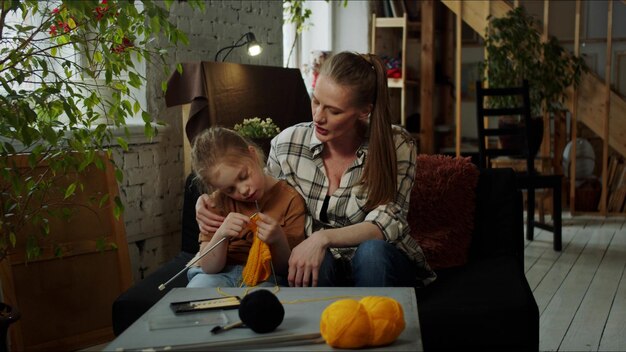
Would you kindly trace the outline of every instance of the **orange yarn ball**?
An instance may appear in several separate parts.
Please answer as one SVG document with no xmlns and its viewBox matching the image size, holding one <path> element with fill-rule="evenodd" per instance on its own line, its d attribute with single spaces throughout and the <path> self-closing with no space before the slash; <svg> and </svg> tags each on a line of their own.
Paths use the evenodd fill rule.
<svg viewBox="0 0 626 352">
<path fill-rule="evenodd" d="M 320 322 L 320 332 L 328 345 L 338 348 L 359 348 L 367 346 L 380 346 L 387 345 L 395 341 L 405 328 L 404 316 L 402 306 L 393 298 L 378 296 L 367 296 L 359 301 L 348 299 L 340 300 L 331 304 L 323 311 Z"/>
<path fill-rule="evenodd" d="M 389 297 L 375 296 L 369 296 L 362 299 L 360 302 L 365 308 L 368 313 L 372 328 L 369 345 L 372 346 L 378 346 L 387 345 L 395 341 L 405 328 L 405 321 L 402 306 L 395 300 Z"/>
<path fill-rule="evenodd" d="M 320 324 L 320 332 L 326 343 L 333 347 L 340 348 L 359 348 L 364 347 L 368 344 L 371 327 L 370 320 L 364 306 L 355 300 L 349 299 L 343 299 L 335 302 L 329 305 L 322 313 Z"/>
</svg>

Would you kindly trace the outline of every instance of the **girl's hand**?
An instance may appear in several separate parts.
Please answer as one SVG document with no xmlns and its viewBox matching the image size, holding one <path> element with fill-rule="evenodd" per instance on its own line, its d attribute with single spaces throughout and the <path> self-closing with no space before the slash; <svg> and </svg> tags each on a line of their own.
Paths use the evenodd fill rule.
<svg viewBox="0 0 626 352">
<path fill-rule="evenodd" d="M 248 225 L 250 221 L 249 217 L 239 213 L 231 212 L 226 217 L 221 225 L 215 233 L 215 236 L 235 238 L 241 238 L 244 234 L 244 230 Z"/>
<path fill-rule="evenodd" d="M 317 286 L 318 280 L 319 269 L 324 258 L 327 246 L 327 241 L 321 231 L 314 233 L 294 248 L 293 249 L 289 260 L 288 281 L 290 287 L 300 287 Z"/>
<path fill-rule="evenodd" d="M 261 240 L 271 246 L 281 240 L 286 240 L 286 236 L 281 226 L 271 217 L 258 212 L 258 218 L 256 222 L 258 228 L 257 235 Z"/>
<path fill-rule="evenodd" d="M 225 218 L 214 212 L 215 206 L 214 200 L 210 196 L 206 194 L 202 194 L 198 199 L 195 206 L 196 212 L 196 219 L 198 223 L 199 227 L 200 233 L 203 234 L 215 233 L 224 222 Z"/>
</svg>

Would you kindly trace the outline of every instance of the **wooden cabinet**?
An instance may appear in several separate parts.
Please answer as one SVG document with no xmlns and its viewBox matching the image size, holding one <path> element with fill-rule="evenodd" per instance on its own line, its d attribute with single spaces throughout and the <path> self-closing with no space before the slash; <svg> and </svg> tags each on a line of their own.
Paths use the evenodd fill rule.
<svg viewBox="0 0 626 352">
<path fill-rule="evenodd" d="M 11 350 L 24 351 L 76 350 L 110 341 L 113 337 L 111 318 L 111 306 L 116 297 L 127 289 L 131 283 L 130 262 L 123 219 L 114 217 L 114 199 L 118 194 L 118 187 L 111 162 L 104 159 L 105 171 L 92 166 L 80 174 L 70 173 L 56 177 L 50 180 L 64 186 L 77 179 L 84 185 L 84 190 L 77 189 L 75 197 L 59 206 L 72 209 L 73 215 L 68 218 L 52 217 L 49 223 L 50 232 L 41 245 L 41 256 L 26 262 L 26 233 L 36 230 L 27 226 L 19 233 L 14 252 L 0 263 L 0 278 L 2 285 L 3 301 L 17 308 L 21 313 L 21 318 L 9 328 Z M 27 156 L 22 154 L 15 159 L 16 167 L 29 170 Z M 33 175 L 49 174 L 43 165 L 34 169 Z M 47 194 L 43 204 L 56 204 L 49 199 L 58 199 L 58 195 Z M 100 200 L 104 194 L 109 194 L 108 200 L 100 204 Z M 54 205 L 50 205 L 50 210 L 54 211 Z"/>
</svg>

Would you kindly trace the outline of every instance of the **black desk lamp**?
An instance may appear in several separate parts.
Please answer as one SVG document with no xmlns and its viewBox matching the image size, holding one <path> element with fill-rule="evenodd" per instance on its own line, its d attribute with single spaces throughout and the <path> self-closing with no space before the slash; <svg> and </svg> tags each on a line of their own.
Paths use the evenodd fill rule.
<svg viewBox="0 0 626 352">
<path fill-rule="evenodd" d="M 216 53 L 214 61 L 218 62 L 218 58 L 221 53 L 226 50 L 229 50 L 224 56 L 221 61 L 223 62 L 234 48 L 237 48 L 247 44 L 248 55 L 252 56 L 256 56 L 262 52 L 262 48 L 257 42 L 255 36 L 252 32 L 246 33 L 238 40 L 232 45 L 225 47 L 221 49 Z"/>
</svg>

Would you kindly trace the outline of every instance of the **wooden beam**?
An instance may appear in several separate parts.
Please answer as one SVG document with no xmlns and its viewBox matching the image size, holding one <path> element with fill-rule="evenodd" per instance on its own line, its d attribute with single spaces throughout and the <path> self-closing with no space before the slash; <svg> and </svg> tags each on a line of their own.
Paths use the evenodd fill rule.
<svg viewBox="0 0 626 352">
<path fill-rule="evenodd" d="M 603 215 L 607 215 L 608 182 L 608 158 L 610 106 L 611 100 L 611 86 L 612 50 L 612 35 L 613 5 L 613 1 L 608 1 L 607 24 L 607 41 L 606 50 L 605 73 L 604 112 L 602 137 L 603 141 L 602 164 L 602 188 L 600 204 L 600 210 Z"/>
<path fill-rule="evenodd" d="M 442 67 L 444 76 L 448 79 L 452 79 L 455 73 L 455 32 L 454 28 L 455 24 L 455 17 L 454 13 L 448 10 L 444 9 L 445 13 L 443 17 L 444 22 L 442 26 L 443 30 L 442 59 L 443 64 Z M 442 122 L 449 127 L 455 126 L 458 130 L 461 126 L 457 126 L 455 120 L 455 102 L 453 99 L 453 88 L 451 84 L 440 85 L 439 94 L 441 101 L 440 105 L 441 113 L 443 117 Z M 451 133 L 447 133 L 443 139 L 444 143 L 444 147 L 449 147 L 456 144 L 456 137 Z"/>
<path fill-rule="evenodd" d="M 491 1 L 490 3 L 489 1 L 484 4 L 486 13 L 488 18 L 491 11 Z M 489 123 L 490 118 L 486 116 L 485 116 L 482 121 L 485 129 L 486 129 L 490 128 Z M 489 57 L 488 51 L 486 47 L 485 46 L 483 52 L 484 58 L 484 62 L 488 62 L 487 61 Z M 489 137 L 485 135 L 484 140 L 484 144 L 485 146 L 489 145 Z M 488 81 L 483 82 L 483 83 L 486 88 L 488 87 Z M 487 99 L 489 98 L 488 96 Z M 490 162 L 492 161 L 487 161 Z"/>
<path fill-rule="evenodd" d="M 461 3 L 457 4 L 458 8 L 456 18 L 456 52 L 455 85 L 456 89 L 455 94 L 456 98 L 455 121 L 455 135 L 456 157 L 460 156 L 461 142 L 461 103 L 462 105 L 461 96 L 461 72 L 462 50 L 462 16 L 463 12 Z"/>
<path fill-rule="evenodd" d="M 406 127 L 406 109 L 407 81 L 407 52 L 407 38 L 408 34 L 407 17 L 407 13 L 405 12 L 402 18 L 402 41 L 401 48 L 404 48 L 401 51 L 401 60 L 402 64 L 401 66 L 402 88 L 400 92 L 400 119 L 402 127 Z M 431 66 L 431 68 L 435 66 Z"/>
<path fill-rule="evenodd" d="M 434 48 L 434 0 L 423 0 L 421 6 L 421 42 L 420 81 L 420 153 L 430 154 L 434 153 L 434 126 L 433 105 L 434 83 L 434 69 L 435 65 Z"/>
<path fill-rule="evenodd" d="M 548 160 L 550 157 L 551 143 L 550 114 L 544 111 L 543 118 L 543 137 L 540 151 L 541 159 L 544 160 Z M 549 34 L 548 31 L 549 27 L 549 0 L 544 0 L 543 19 L 543 27 L 542 40 L 547 43 Z M 543 165 L 544 167 L 547 165 Z"/>
<path fill-rule="evenodd" d="M 571 121 L 571 141 L 572 141 L 569 158 L 570 162 L 569 176 L 570 182 L 570 212 L 573 216 L 576 211 L 575 207 L 576 179 L 576 156 L 578 124 L 578 91 L 576 91 L 572 94 L 571 105 L 572 118 Z M 575 23 L 574 54 L 578 57 L 580 54 L 580 36 L 581 14 L 581 0 L 576 0 Z"/>
</svg>

